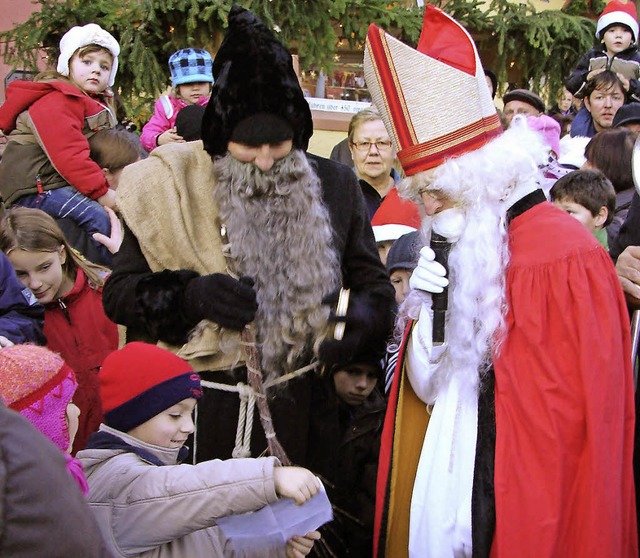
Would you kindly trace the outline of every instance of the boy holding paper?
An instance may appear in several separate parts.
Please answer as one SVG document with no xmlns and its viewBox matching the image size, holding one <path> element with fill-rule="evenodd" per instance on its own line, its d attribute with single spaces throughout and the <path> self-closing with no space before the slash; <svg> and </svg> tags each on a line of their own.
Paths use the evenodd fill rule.
<svg viewBox="0 0 640 558">
<path fill-rule="evenodd" d="M 195 465 L 179 464 L 188 451 L 184 444 L 194 428 L 192 414 L 202 393 L 199 377 L 188 363 L 168 351 L 153 345 L 134 342 L 113 353 L 105 360 L 99 376 L 104 419 L 99 431 L 92 435 L 86 448 L 78 454 L 89 483 L 89 501 L 105 540 L 115 556 L 171 557 L 226 556 L 252 556 L 248 553 L 234 552 L 230 542 L 225 540 L 216 524 L 217 518 L 257 510 L 283 497 L 293 499 L 300 505 L 319 491 L 318 481 L 310 471 L 296 467 L 280 467 L 277 459 L 270 457 L 255 459 L 211 460 Z M 253 556 L 299 558 L 309 553 L 320 533 L 313 532 L 288 539 L 286 547 L 276 551 L 259 551 Z"/>
</svg>

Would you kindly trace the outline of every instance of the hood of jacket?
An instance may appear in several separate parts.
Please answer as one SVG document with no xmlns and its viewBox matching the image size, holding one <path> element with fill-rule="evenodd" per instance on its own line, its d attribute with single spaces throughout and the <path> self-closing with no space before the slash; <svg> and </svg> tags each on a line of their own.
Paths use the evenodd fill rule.
<svg viewBox="0 0 640 558">
<path fill-rule="evenodd" d="M 17 117 L 39 99 L 53 91 L 59 91 L 67 95 L 81 97 L 85 95 L 79 88 L 71 83 L 63 81 L 52 81 L 34 82 L 21 80 L 17 80 L 10 83 L 6 92 L 6 100 L 0 108 L 0 127 L 6 135 L 15 128 Z"/>
<path fill-rule="evenodd" d="M 87 477 L 93 468 L 114 455 L 122 453 L 134 453 L 144 461 L 157 466 L 178 464 L 183 456 L 183 448 L 170 449 L 146 443 L 125 433 L 112 428 L 104 424 L 100 424 L 99 431 L 90 436 L 86 449 L 82 450 L 82 463 Z"/>
</svg>

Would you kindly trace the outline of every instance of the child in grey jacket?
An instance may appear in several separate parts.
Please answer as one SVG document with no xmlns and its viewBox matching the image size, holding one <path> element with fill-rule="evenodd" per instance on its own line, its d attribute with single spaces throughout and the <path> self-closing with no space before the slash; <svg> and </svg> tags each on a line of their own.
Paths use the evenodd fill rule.
<svg viewBox="0 0 640 558">
<path fill-rule="evenodd" d="M 253 459 L 211 460 L 194 465 L 178 464 L 188 451 L 184 444 L 194 428 L 192 414 L 202 393 L 199 376 L 186 362 L 168 351 L 153 345 L 133 342 L 107 357 L 99 375 L 104 421 L 98 432 L 92 435 L 86 449 L 78 453 L 89 484 L 89 502 L 104 537 L 114 556 L 138 556 L 160 558 L 250 556 L 235 552 L 216 525 L 216 518 L 257 510 L 281 497 L 293 498 L 299 505 L 319 491 L 318 481 L 310 471 L 296 467 L 280 467 L 278 460 L 272 457 Z M 263 550 L 253 556 L 299 558 L 308 554 L 320 533 L 314 532 L 290 538 L 285 548 Z"/>
</svg>

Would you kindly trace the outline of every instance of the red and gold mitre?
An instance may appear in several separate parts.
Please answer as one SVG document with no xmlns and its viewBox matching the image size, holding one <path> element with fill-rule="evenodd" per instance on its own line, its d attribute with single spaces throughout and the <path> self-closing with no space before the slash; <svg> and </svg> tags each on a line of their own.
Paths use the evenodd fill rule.
<svg viewBox="0 0 640 558">
<path fill-rule="evenodd" d="M 485 75 L 473 39 L 461 25 L 441 10 L 431 5 L 426 5 L 423 27 L 417 49 L 411 48 L 373 24 L 369 26 L 364 57 L 364 73 L 368 89 L 394 143 L 400 162 L 407 176 L 439 166 L 447 159 L 475 150 L 502 133 L 502 127 L 487 85 Z"/>
</svg>

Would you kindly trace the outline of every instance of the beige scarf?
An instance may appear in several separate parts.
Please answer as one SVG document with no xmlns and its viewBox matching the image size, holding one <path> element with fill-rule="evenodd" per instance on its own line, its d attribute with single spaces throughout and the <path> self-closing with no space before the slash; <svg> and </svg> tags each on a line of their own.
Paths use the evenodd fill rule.
<svg viewBox="0 0 640 558">
<path fill-rule="evenodd" d="M 125 168 L 117 192 L 117 205 L 127 225 L 137 238 L 142 252 L 153 272 L 186 269 L 196 271 L 201 275 L 227 272 L 220 229 L 217 223 L 218 209 L 214 201 L 213 163 L 210 156 L 204 151 L 202 141 L 182 143 L 173 143 L 155 149 L 149 157 Z M 201 321 L 191 333 L 188 342 L 182 346 L 171 346 L 162 342 L 158 343 L 188 361 L 196 371 L 227 369 L 242 361 L 239 354 L 225 354 L 220 347 L 220 337 L 240 334 L 221 329 L 218 325 L 208 321 Z"/>
</svg>

